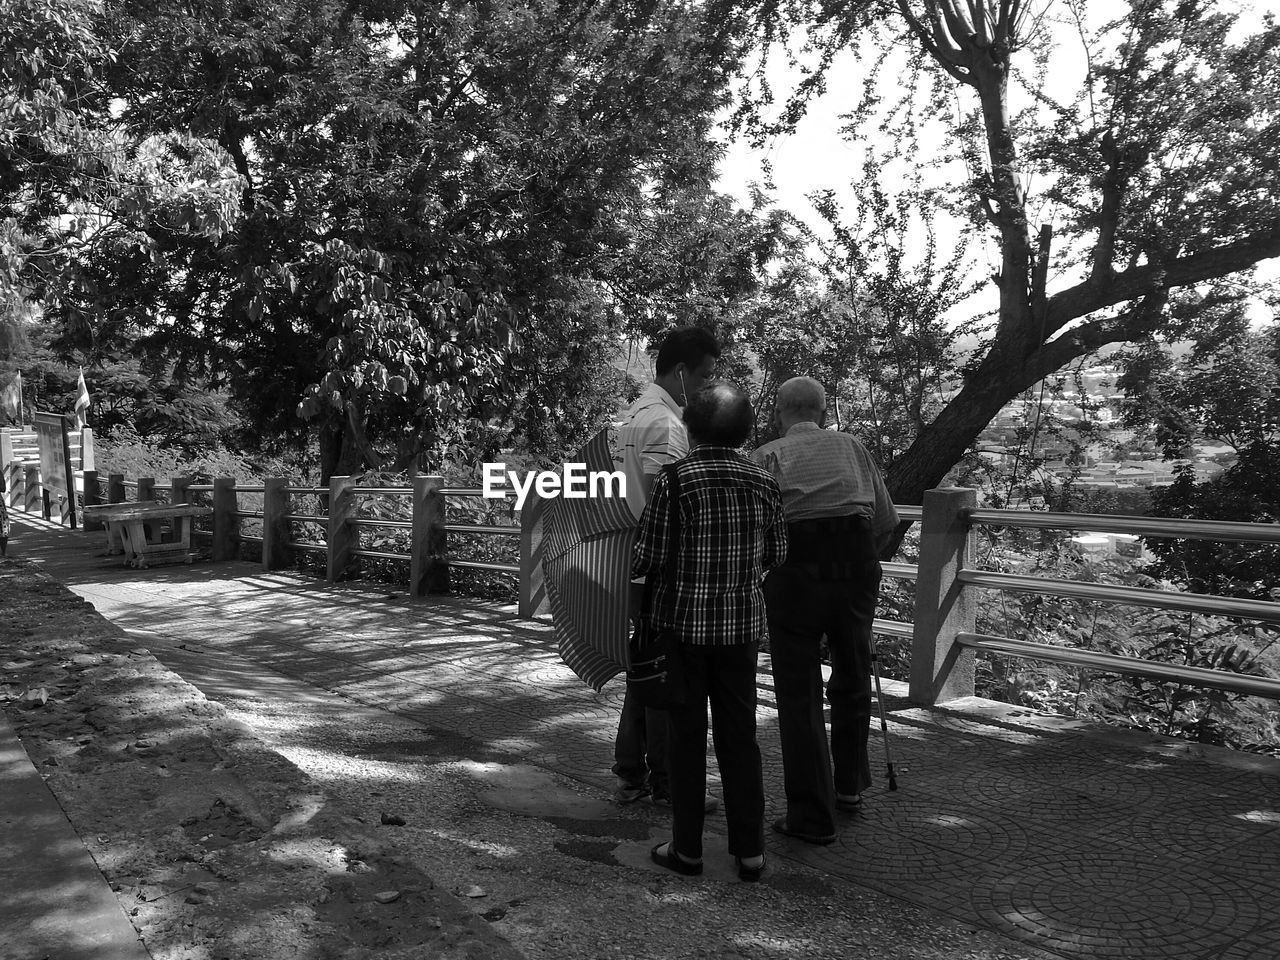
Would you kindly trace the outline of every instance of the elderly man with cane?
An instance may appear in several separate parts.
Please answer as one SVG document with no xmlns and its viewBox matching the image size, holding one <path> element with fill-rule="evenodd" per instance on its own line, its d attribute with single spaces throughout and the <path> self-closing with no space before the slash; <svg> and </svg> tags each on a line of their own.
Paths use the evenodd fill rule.
<svg viewBox="0 0 1280 960">
<path fill-rule="evenodd" d="M 899 520 L 879 470 L 863 446 L 851 435 L 821 428 L 827 398 L 822 385 L 810 377 L 795 377 L 778 390 L 775 415 L 781 438 L 758 449 L 752 458 L 774 476 L 781 490 L 790 544 L 786 562 L 771 573 L 764 584 L 783 760 L 787 814 L 773 823 L 774 831 L 812 843 L 826 844 L 836 840 L 836 810 L 854 808 L 871 781 L 867 748 L 871 711 L 872 626 L 881 578 L 879 555 Z M 826 693 L 832 707 L 829 751 L 824 718 L 820 649 L 822 636 L 827 636 L 832 670 Z"/>
</svg>

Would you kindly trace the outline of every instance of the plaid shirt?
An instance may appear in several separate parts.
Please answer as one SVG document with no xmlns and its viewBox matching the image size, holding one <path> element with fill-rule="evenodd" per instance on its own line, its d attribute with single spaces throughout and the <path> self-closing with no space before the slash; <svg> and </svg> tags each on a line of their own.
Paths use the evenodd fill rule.
<svg viewBox="0 0 1280 960">
<path fill-rule="evenodd" d="M 850 434 L 823 429 L 811 421 L 793 424 L 784 437 L 765 445 L 754 452 L 751 458 L 775 477 L 781 489 L 787 522 L 855 515 L 870 519 L 874 536 L 879 539 L 897 526 L 899 519 L 878 467 L 860 442 Z"/>
<path fill-rule="evenodd" d="M 787 535 L 779 489 L 772 476 L 729 447 L 701 446 L 671 468 L 678 472 L 680 535 L 678 545 L 672 540 L 672 503 L 668 471 L 659 474 L 641 520 L 632 569 L 637 576 L 666 571 L 673 550 L 677 556 L 674 585 L 663 575 L 656 589 L 652 608 L 659 623 L 677 628 L 683 642 L 701 645 L 755 644 L 764 634 L 766 621 L 762 584 L 765 574 L 786 559 Z"/>
</svg>

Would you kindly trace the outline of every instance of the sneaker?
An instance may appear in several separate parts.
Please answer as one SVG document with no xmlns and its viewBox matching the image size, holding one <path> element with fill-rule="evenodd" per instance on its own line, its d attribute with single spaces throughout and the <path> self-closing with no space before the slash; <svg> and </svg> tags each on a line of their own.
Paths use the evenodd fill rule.
<svg viewBox="0 0 1280 960">
<path fill-rule="evenodd" d="M 651 794 L 650 788 L 643 784 L 636 785 L 624 782 L 620 782 L 613 794 L 614 801 L 620 804 L 631 804 Z"/>
</svg>

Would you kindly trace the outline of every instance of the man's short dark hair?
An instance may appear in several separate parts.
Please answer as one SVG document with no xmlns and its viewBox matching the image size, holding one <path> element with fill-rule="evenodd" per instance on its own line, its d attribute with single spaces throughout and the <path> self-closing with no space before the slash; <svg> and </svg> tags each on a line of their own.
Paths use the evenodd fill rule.
<svg viewBox="0 0 1280 960">
<path fill-rule="evenodd" d="M 700 327 L 683 327 L 671 331 L 663 338 L 657 354 L 655 369 L 658 376 L 664 376 L 682 362 L 691 369 L 701 365 L 707 356 L 719 359 L 721 352 L 720 347 L 715 337 L 710 331 Z"/>
<path fill-rule="evenodd" d="M 754 416 L 749 398 L 741 388 L 726 381 L 712 381 L 697 391 L 686 406 L 683 418 L 692 439 L 698 443 L 737 448 L 743 445 L 750 435 L 754 422 Z"/>
</svg>

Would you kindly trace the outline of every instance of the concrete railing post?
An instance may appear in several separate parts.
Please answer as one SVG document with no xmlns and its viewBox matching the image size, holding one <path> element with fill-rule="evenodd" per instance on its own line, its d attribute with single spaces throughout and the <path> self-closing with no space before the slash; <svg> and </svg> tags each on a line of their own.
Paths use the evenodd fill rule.
<svg viewBox="0 0 1280 960">
<path fill-rule="evenodd" d="M 518 611 L 520 617 L 530 619 L 550 610 L 542 564 L 543 540 L 543 513 L 548 502 L 531 491 L 520 516 L 519 582 Z"/>
<path fill-rule="evenodd" d="M 107 503 L 120 503 L 125 501 L 124 475 L 119 473 L 111 473 L 108 475 L 107 496 Z"/>
<path fill-rule="evenodd" d="M 0 465 L 6 466 L 16 459 L 13 440 L 13 432 L 11 428 L 0 428 Z"/>
<path fill-rule="evenodd" d="M 170 505 L 190 503 L 190 493 L 188 489 L 192 481 L 191 477 L 188 476 L 184 477 L 174 477 L 170 479 Z"/>
<path fill-rule="evenodd" d="M 136 502 L 148 502 L 155 501 L 155 479 L 150 477 L 138 478 L 136 490 Z"/>
<path fill-rule="evenodd" d="M 13 460 L 5 463 L 8 505 L 11 509 L 16 509 L 25 502 L 25 473 L 21 461 Z"/>
<path fill-rule="evenodd" d="M 291 561 L 288 545 L 289 539 L 290 523 L 286 518 L 290 511 L 290 497 L 287 491 L 288 481 L 282 478 L 267 478 L 264 482 L 263 507 L 263 521 L 262 566 L 264 570 L 280 569 L 289 566 Z"/>
<path fill-rule="evenodd" d="M 97 470 L 85 470 L 83 476 L 83 503 L 86 507 L 102 503 L 102 493 Z M 83 520 L 83 529 L 87 531 L 94 530 L 101 530 L 105 525 L 101 520 L 93 519 L 86 515 Z"/>
<path fill-rule="evenodd" d="M 22 466 L 24 479 L 23 502 L 24 510 L 28 513 L 43 513 L 41 478 L 39 465 L 35 463 L 24 462 Z"/>
<path fill-rule="evenodd" d="M 81 470 L 85 471 L 96 470 L 94 455 L 93 432 L 88 426 L 80 429 L 81 444 L 80 448 Z"/>
<path fill-rule="evenodd" d="M 957 576 L 971 558 L 973 536 L 965 513 L 976 506 L 976 492 L 966 488 L 939 488 L 927 491 L 924 496 L 917 582 L 909 691 L 910 700 L 915 704 L 930 705 L 974 694 L 974 653 L 954 643 L 957 633 L 974 631 L 975 608 L 970 591 L 963 590 Z"/>
<path fill-rule="evenodd" d="M 326 578 L 328 582 L 336 582 L 343 576 L 358 543 L 358 529 L 352 522 L 356 514 L 355 479 L 347 476 L 330 477 L 328 501 L 327 548 Z"/>
<path fill-rule="evenodd" d="M 439 476 L 416 476 L 413 483 L 410 596 L 419 597 L 429 593 L 448 593 L 450 588 L 447 560 L 447 541 L 444 529 L 445 515 L 444 478 Z"/>
<path fill-rule="evenodd" d="M 213 508 L 211 557 L 212 561 L 225 561 L 235 559 L 240 523 L 240 519 L 237 515 L 238 505 L 235 478 L 218 477 L 214 479 Z"/>
</svg>

